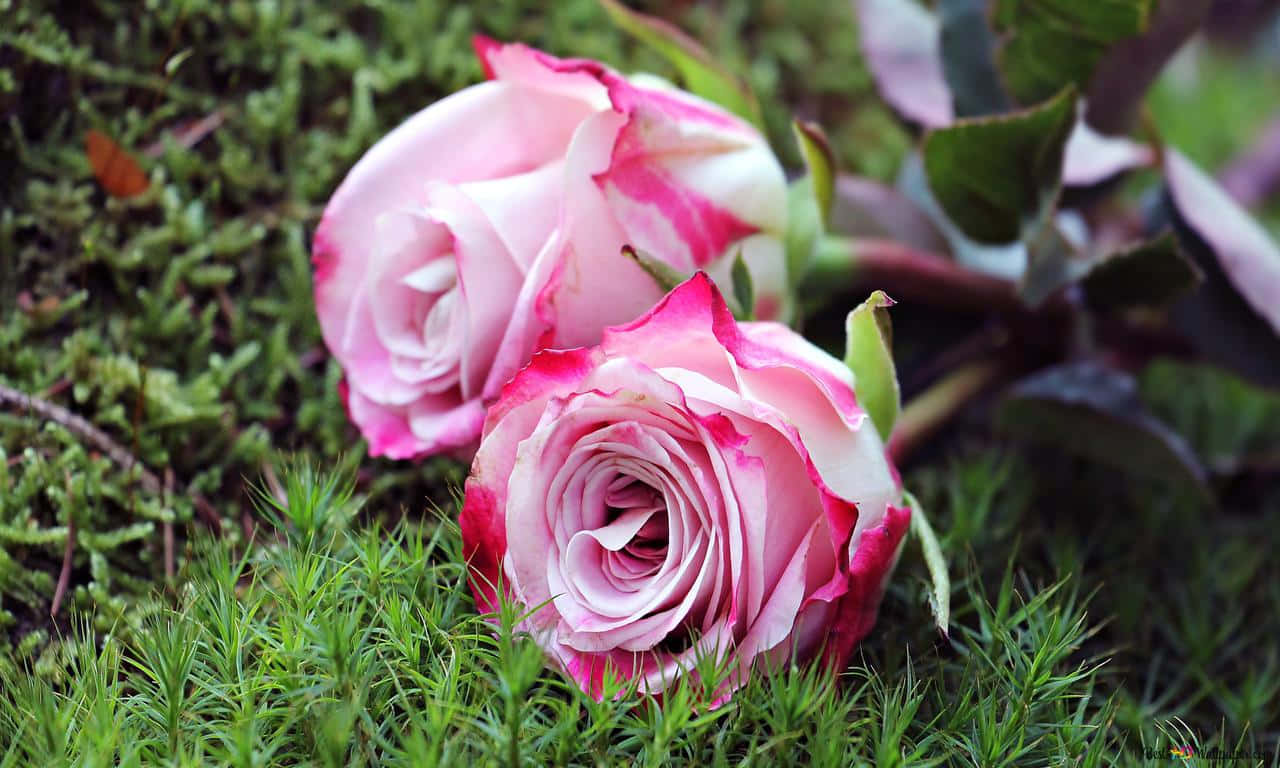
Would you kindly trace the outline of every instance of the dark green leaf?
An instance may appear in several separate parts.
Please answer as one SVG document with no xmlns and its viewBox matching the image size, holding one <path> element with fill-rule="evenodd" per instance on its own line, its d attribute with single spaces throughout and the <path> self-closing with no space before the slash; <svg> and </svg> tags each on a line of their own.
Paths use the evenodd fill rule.
<svg viewBox="0 0 1280 768">
<path fill-rule="evenodd" d="M 1138 306 L 1165 307 L 1195 289 L 1203 279 L 1203 274 L 1179 248 L 1175 237 L 1169 232 L 1158 238 L 1109 256 L 1094 267 L 1082 283 L 1086 298 L 1092 308 L 1100 310 L 1112 310 Z"/>
<path fill-rule="evenodd" d="M 986 0 L 939 0 L 938 11 L 941 23 L 941 52 L 946 80 L 953 96 L 954 114 L 959 117 L 982 116 L 1006 111 L 1011 105 L 1002 85 L 994 60 L 994 39 L 986 14 Z"/>
<path fill-rule="evenodd" d="M 1029 441 L 1052 444 L 1065 452 L 1155 480 L 1176 491 L 1210 500 L 1205 471 L 1184 439 L 1144 409 L 1133 377 L 1091 362 L 1062 365 L 1034 375 L 1015 386 L 998 409 L 998 424 L 1002 430 Z"/>
<path fill-rule="evenodd" d="M 695 40 L 668 22 L 630 9 L 617 0 L 598 0 L 615 24 L 668 59 L 680 74 L 687 89 L 697 95 L 717 103 L 759 127 L 762 123 L 759 104 L 747 84 L 729 71 Z"/>
<path fill-rule="evenodd" d="M 1087 87 L 1097 64 L 1110 47 L 1121 40 L 1141 34 L 1147 27 L 1156 0 L 1001 0 L 996 8 L 995 25 L 1006 36 L 997 58 L 1003 80 L 1014 99 L 1023 104 L 1036 103 L 1053 95 L 1070 83 L 1081 89 Z"/>
<path fill-rule="evenodd" d="M 924 165 L 931 191 L 949 218 L 971 237 L 983 243 L 1010 243 L 1044 220 L 1055 201 L 1061 178 L 1065 145 L 1075 123 L 1075 90 L 1070 86 L 1049 101 L 1030 110 L 997 117 L 962 121 L 951 127 L 931 132 L 924 142 Z"/>
</svg>

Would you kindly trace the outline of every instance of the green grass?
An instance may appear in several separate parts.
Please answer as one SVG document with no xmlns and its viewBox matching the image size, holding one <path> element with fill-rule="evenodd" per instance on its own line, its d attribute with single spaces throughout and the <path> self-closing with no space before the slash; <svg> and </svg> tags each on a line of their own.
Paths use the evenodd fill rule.
<svg viewBox="0 0 1280 768">
<path fill-rule="evenodd" d="M 1266 753 L 1259 765 L 1280 766 L 1280 569 L 1280 493 L 1273 474 L 1232 472 L 1241 462 L 1274 460 L 1276 406 L 1233 383 L 1191 371 L 1151 371 L 1143 394 L 1217 469 L 1218 509 L 1195 509 L 1129 480 L 1060 456 L 1006 445 L 975 420 L 906 477 L 934 519 L 953 572 L 954 645 L 939 641 L 926 606 L 926 568 L 915 550 L 906 553 L 874 632 L 838 675 L 806 667 L 763 671 L 724 708 L 708 709 L 703 690 L 680 690 L 660 702 L 587 699 L 543 663 L 530 641 L 481 621 L 463 584 L 453 498 L 466 468 L 446 460 L 416 464 L 369 460 L 345 418 L 313 315 L 307 247 L 322 205 L 349 165 L 383 133 L 424 104 L 481 77 L 467 42 L 473 31 L 668 74 L 661 62 L 611 29 L 593 0 L 496 0 L 480 9 L 443 2 L 226 1 L 65 3 L 0 1 L 0 385 L 66 408 L 138 458 L 158 487 L 122 467 L 82 432 L 7 403 L 0 408 L 0 765 L 374 763 L 518 765 L 1135 765 L 1172 744 Z M 769 132 L 792 168 L 787 105 L 825 124 L 845 168 L 889 178 L 909 140 L 876 101 L 860 61 L 848 3 L 732 0 L 659 5 L 750 78 L 763 98 Z M 91 176 L 81 140 L 92 127 L 138 153 L 159 140 L 159 155 L 145 160 L 152 188 L 129 202 L 106 197 Z M 172 141 L 174 127 L 221 110 L 225 121 L 193 148 Z M 54 619 L 50 612 L 68 538 L 72 553 L 67 592 Z M 251 505 L 259 482 L 286 502 Z M 1218 121 L 1206 114 L 1202 135 L 1212 137 Z"/>
<path fill-rule="evenodd" d="M 1242 556 L 1251 537 L 1277 535 L 1245 522 L 1207 526 L 1218 536 L 1233 527 L 1238 544 L 1165 563 L 1166 572 L 1147 572 L 1150 552 L 1166 545 L 1154 518 L 1183 523 L 1174 507 L 1147 508 L 1151 520 L 1106 514 L 1142 511 L 1124 501 L 1053 523 L 1046 519 L 1048 483 L 1009 454 L 981 451 L 909 478 L 931 500 L 955 574 L 953 643 L 944 643 L 932 628 L 924 600 L 926 568 L 914 550 L 905 555 L 878 627 L 849 668 L 837 674 L 808 665 L 759 670 L 726 706 L 708 707 L 717 677 L 705 664 L 703 683 L 678 688 L 657 704 L 625 689 L 596 703 L 544 665 L 538 646 L 511 630 L 517 614 L 508 606 L 489 624 L 477 615 L 464 582 L 458 531 L 448 512 L 384 525 L 362 514 L 347 482 L 302 466 L 285 473 L 277 499 L 263 489 L 257 546 L 245 548 L 203 536 L 172 590 L 152 596 L 135 631 L 99 633 L 75 622 L 53 657 L 3 657 L 0 729 L 14 735 L 0 765 L 192 764 L 635 765 L 917 765 L 1034 766 L 1144 764 L 1143 748 L 1166 750 L 1173 738 L 1194 740 L 1198 750 L 1266 751 L 1265 765 L 1280 764 L 1274 729 L 1280 674 L 1265 619 L 1243 628 L 1243 618 L 1275 615 L 1280 569 L 1266 557 Z M 1069 469 L 1072 483 L 1108 482 L 1086 467 Z M 1243 592 L 1260 602 L 1231 606 L 1222 598 Z"/>
</svg>

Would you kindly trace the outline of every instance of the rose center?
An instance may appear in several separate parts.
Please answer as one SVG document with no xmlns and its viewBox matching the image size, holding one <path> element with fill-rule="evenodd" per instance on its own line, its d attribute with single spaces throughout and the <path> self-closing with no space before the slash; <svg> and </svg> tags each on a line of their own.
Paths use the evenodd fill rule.
<svg viewBox="0 0 1280 768">
<path fill-rule="evenodd" d="M 660 491 L 635 478 L 620 475 L 611 485 L 605 496 L 605 524 L 609 525 L 624 517 L 640 514 L 647 515 L 647 519 L 622 548 L 614 553 L 616 557 L 625 559 L 630 571 L 650 572 L 656 571 L 666 556 L 669 539 L 669 526 L 665 499 Z"/>
</svg>

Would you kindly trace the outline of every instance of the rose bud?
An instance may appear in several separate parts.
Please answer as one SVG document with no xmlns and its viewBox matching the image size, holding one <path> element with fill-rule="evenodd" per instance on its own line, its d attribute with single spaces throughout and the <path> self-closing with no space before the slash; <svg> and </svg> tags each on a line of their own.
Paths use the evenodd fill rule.
<svg viewBox="0 0 1280 768">
<path fill-rule="evenodd" d="M 727 285 L 734 257 L 741 251 L 756 288 L 756 317 L 782 318 L 790 309 L 782 241 L 786 223 L 786 188 L 782 170 L 761 135 L 747 123 L 708 102 L 649 79 L 633 82 L 595 61 L 556 58 L 530 48 L 479 39 L 476 48 L 491 79 L 450 96 L 416 114 L 377 143 L 352 169 L 326 207 L 313 243 L 316 307 L 325 342 L 345 370 L 347 412 L 367 439 L 371 454 L 400 458 L 474 450 L 488 404 L 537 349 L 597 344 L 603 327 L 635 319 L 664 293 L 638 265 L 621 255 L 622 245 L 631 245 L 686 275 L 703 268 Z"/>
<path fill-rule="evenodd" d="M 700 653 L 731 664 L 725 695 L 744 682 L 754 661 L 823 656 L 840 664 L 872 627 L 888 574 L 894 564 L 911 516 L 877 430 L 856 401 L 848 368 L 777 323 L 736 323 L 711 280 L 698 273 L 637 321 L 605 330 L 599 347 L 541 351 L 504 389 L 489 413 L 466 487 L 461 526 L 472 591 L 481 611 L 498 612 L 500 588 L 521 613 L 532 611 L 520 626 L 588 693 L 601 697 L 604 675 L 636 682 L 640 691 L 658 693 L 687 674 Z"/>
</svg>

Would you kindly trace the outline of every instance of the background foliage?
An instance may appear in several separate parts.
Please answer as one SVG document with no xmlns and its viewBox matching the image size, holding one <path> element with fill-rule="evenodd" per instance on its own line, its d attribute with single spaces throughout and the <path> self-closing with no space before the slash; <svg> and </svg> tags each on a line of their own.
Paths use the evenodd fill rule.
<svg viewBox="0 0 1280 768">
<path fill-rule="evenodd" d="M 1280 566 L 1280 491 L 1274 473 L 1214 475 L 1215 508 L 1208 512 L 1139 481 L 1047 449 L 1012 448 L 980 407 L 925 454 L 906 479 L 935 517 L 955 578 L 955 647 L 937 640 L 924 605 L 925 566 L 909 552 L 863 655 L 839 680 L 793 668 L 759 679 L 730 705 L 710 712 L 687 690 L 658 705 L 587 701 L 549 672 L 531 643 L 483 628 L 459 580 L 458 531 L 448 520 L 463 468 L 446 461 L 404 465 L 365 459 L 335 391 L 340 372 L 324 352 L 312 311 L 308 238 L 327 196 L 359 154 L 409 113 L 481 77 L 468 40 L 475 32 L 670 75 L 665 62 L 617 33 L 594 0 L 559 2 L 212 2 L 0 2 L 0 385 L 60 405 L 104 431 L 161 481 L 154 489 L 77 431 L 6 401 L 0 412 L 0 735 L 0 763 L 409 762 L 531 764 L 710 763 L 1093 765 L 1141 763 L 1141 749 L 1179 743 L 1262 752 L 1280 766 Z M 732 0 L 651 4 L 704 42 L 761 94 L 767 128 L 789 168 L 801 165 L 789 135 L 792 110 L 825 126 L 843 169 L 880 179 L 892 178 L 913 141 L 879 102 L 861 60 L 851 9 L 821 0 Z M 1266 459 L 1280 432 L 1280 403 L 1231 377 L 1168 362 L 1143 376 L 1141 395 L 1213 467 Z M 1174 67 L 1148 100 L 1157 120 L 1192 158 L 1215 168 L 1244 148 L 1280 101 L 1246 73 L 1276 66 L 1203 51 L 1193 77 Z M 108 197 L 92 178 L 82 139 L 94 128 L 143 158 L 150 189 L 129 200 Z M 910 338 L 936 330 L 938 318 L 907 306 L 897 337 L 906 390 L 927 367 Z M 73 564 L 61 610 L 48 619 L 69 537 Z M 285 508 L 253 512 L 251 485 Z M 172 575 L 166 572 L 166 532 L 173 531 Z"/>
</svg>

